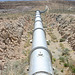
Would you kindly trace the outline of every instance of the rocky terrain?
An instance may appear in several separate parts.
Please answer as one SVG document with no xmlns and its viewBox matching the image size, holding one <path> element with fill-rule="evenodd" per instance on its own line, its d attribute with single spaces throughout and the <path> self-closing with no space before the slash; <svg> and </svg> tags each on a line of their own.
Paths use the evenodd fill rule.
<svg viewBox="0 0 75 75">
<path fill-rule="evenodd" d="M 64 75 L 71 75 L 75 72 L 73 72 L 74 68 L 71 66 L 74 66 L 75 68 L 74 64 L 75 66 L 75 60 L 74 58 L 75 56 L 74 48 L 75 44 L 74 46 L 75 41 L 74 43 L 75 38 L 70 36 L 74 36 L 74 29 L 71 29 L 73 25 L 75 28 L 74 23 L 75 16 L 72 14 L 67 14 L 69 15 L 65 14 L 59 14 L 53 13 L 55 14 L 51 13 L 50 14 L 46 14 L 44 19 L 43 18 L 44 22 L 44 25 L 46 26 L 44 26 L 46 30 L 45 29 L 46 33 L 46 38 L 48 41 L 48 47 L 50 50 L 52 54 L 52 59 L 53 57 L 52 62 L 55 69 L 55 71 L 54 69 L 55 75 L 61 75 L 59 74 Z M 74 40 L 69 40 L 69 38 L 70 37 Z M 71 30 L 70 32 L 68 31 Z M 72 42 L 73 44 L 70 43 Z"/>
<path fill-rule="evenodd" d="M 63 19 L 61 14 L 60 17 L 58 17 L 57 21 L 59 22 L 59 26 L 58 30 L 60 34 L 61 34 L 63 39 L 67 40 L 68 42 L 71 46 L 74 51 L 75 49 L 75 16 L 70 14 L 71 15 L 64 15 Z"/>
<path fill-rule="evenodd" d="M 42 10 L 46 7 L 43 6 L 47 5 L 48 7 L 48 11 L 46 13 L 42 14 L 41 15 L 43 23 L 43 26 L 45 30 L 46 34 L 46 39 L 48 40 L 47 45 L 48 43 L 48 49 L 51 51 L 52 55 L 52 62 L 54 70 L 54 75 L 75 75 L 75 41 L 75 16 L 74 11 L 65 10 L 63 11 L 58 10 L 59 6 L 63 4 L 62 1 L 59 5 L 59 2 L 55 4 L 55 2 L 51 2 L 45 1 L 47 2 L 40 2 L 39 1 L 37 6 L 36 4 L 37 2 L 32 2 L 30 6 L 30 2 L 25 3 L 28 5 L 23 5 L 23 2 L 22 5 L 18 1 L 17 5 L 15 1 L 16 7 L 17 8 L 12 7 L 13 8 L 9 9 L 10 7 L 9 8 L 4 6 L 4 4 L 0 5 L 2 6 L 0 10 L 1 11 L 0 14 L 0 75 L 28 75 L 29 69 L 29 55 L 31 48 L 32 43 L 30 43 L 31 38 L 32 40 L 32 36 L 33 32 L 32 31 L 34 23 L 35 13 L 34 11 L 37 10 Z M 11 4 L 10 2 L 6 2 L 7 6 Z M 53 8 L 54 3 L 57 9 Z M 66 9 L 68 8 L 68 5 L 65 5 Z M 61 7 L 61 10 L 63 10 L 63 7 Z M 17 9 L 19 10 L 17 11 L 15 11 Z M 33 5 L 34 3 L 34 7 Z M 13 3 L 12 4 L 13 6 Z M 6 11 L 7 10 L 9 11 Z M 14 9 L 14 12 L 13 11 Z M 12 12 L 9 12 L 10 11 Z"/>
<path fill-rule="evenodd" d="M 8 70 L 8 67 L 5 68 L 4 66 L 6 62 L 9 63 L 9 60 L 14 61 L 18 60 L 19 63 L 21 60 L 25 60 L 23 61 L 28 64 L 27 61 L 28 63 L 27 59 L 28 61 L 29 50 L 30 52 L 29 48 L 26 47 L 30 46 L 30 43 L 29 42 L 31 38 L 31 33 L 32 35 L 31 30 L 33 26 L 32 27 L 33 23 L 32 24 L 33 20 L 32 22 L 33 18 L 32 20 L 31 15 L 27 15 L 27 13 L 25 17 L 25 15 L 17 17 L 19 18 L 17 19 L 14 18 L 18 18 L 14 16 L 13 18 L 6 17 L 4 18 L 0 18 L 0 27 L 1 25 L 0 30 L 0 70 L 6 69 L 7 68 Z M 10 72 L 3 74 L 2 72 L 2 75 L 8 75 L 9 73 Z M 13 16 L 11 15 L 10 15 L 11 17 Z"/>
</svg>

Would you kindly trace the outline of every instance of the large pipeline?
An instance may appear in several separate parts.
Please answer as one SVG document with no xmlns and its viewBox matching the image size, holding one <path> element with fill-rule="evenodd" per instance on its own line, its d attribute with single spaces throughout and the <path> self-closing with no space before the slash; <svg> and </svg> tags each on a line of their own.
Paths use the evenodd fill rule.
<svg viewBox="0 0 75 75">
<path fill-rule="evenodd" d="M 29 71 L 29 75 L 54 75 L 53 70 L 51 59 L 51 55 L 50 50 L 49 52 L 47 45 L 46 40 L 45 36 L 46 38 L 45 33 L 45 31 L 44 31 L 42 22 L 40 14 L 41 12 L 40 11 L 36 11 L 35 21 L 33 33 L 32 49 L 30 55 L 30 62 Z"/>
</svg>

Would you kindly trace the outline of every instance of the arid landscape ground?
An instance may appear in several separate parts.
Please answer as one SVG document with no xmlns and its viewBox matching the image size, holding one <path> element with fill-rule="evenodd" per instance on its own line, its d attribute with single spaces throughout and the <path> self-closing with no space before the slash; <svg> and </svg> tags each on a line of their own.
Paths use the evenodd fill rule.
<svg viewBox="0 0 75 75">
<path fill-rule="evenodd" d="M 72 2 L 68 1 L 26 1 L 21 1 L 17 2 L 0 2 L 0 75 L 28 75 L 29 63 L 29 54 L 31 49 L 32 43 L 30 43 L 30 40 L 32 40 L 33 29 L 34 27 L 35 11 L 38 10 L 44 10 L 46 5 L 48 6 L 48 11 L 42 14 L 41 15 L 42 20 L 44 29 L 45 29 L 46 35 L 46 39 L 48 40 L 47 45 L 48 43 L 48 49 L 51 51 L 52 55 L 52 62 L 54 70 L 54 75 L 75 75 L 75 3 L 73 0 Z"/>
</svg>

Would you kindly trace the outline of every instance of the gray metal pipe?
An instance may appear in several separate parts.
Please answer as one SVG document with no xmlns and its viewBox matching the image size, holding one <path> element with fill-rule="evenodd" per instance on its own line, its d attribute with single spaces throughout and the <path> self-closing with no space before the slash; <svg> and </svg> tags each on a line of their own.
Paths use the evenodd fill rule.
<svg viewBox="0 0 75 75">
<path fill-rule="evenodd" d="M 36 11 L 36 14 L 34 28 L 33 35 L 32 48 L 30 55 L 30 64 L 29 71 L 29 75 L 54 75 L 51 61 L 51 55 L 48 49 L 45 36 L 45 32 L 43 28 L 42 22 L 40 14 L 40 11 Z"/>
</svg>

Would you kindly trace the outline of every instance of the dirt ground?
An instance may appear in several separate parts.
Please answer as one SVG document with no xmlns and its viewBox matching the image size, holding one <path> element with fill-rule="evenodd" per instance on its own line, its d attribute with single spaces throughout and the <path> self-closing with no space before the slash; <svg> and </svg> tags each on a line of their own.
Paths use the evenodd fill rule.
<svg viewBox="0 0 75 75">
<path fill-rule="evenodd" d="M 62 4 L 50 2 L 46 1 L 47 2 L 39 2 L 37 6 L 36 3 L 38 2 L 32 2 L 32 4 L 36 4 L 34 6 L 32 5 L 29 6 L 29 2 L 28 1 L 28 6 L 26 5 L 20 5 L 15 8 L 7 9 L 3 7 L 4 8 L 0 9 L 0 75 L 28 75 L 29 63 L 29 54 L 31 49 L 32 43 L 30 43 L 30 40 L 32 40 L 32 36 L 33 32 L 32 29 L 34 28 L 33 25 L 34 25 L 35 13 L 36 10 L 43 10 L 47 4 L 48 8 L 48 11 L 45 13 L 41 14 L 42 22 L 43 22 L 43 26 L 45 30 L 46 34 L 46 40 L 48 40 L 47 45 L 48 43 L 48 49 L 51 51 L 52 55 L 52 62 L 54 70 L 54 75 L 70 75 L 74 74 L 75 75 L 75 58 L 74 60 L 75 54 L 75 48 L 74 50 L 75 42 L 75 32 L 74 34 L 75 28 L 74 30 L 75 24 L 75 16 L 74 12 L 75 10 L 72 9 L 73 7 L 74 9 L 73 4 L 70 10 L 69 7 L 70 9 L 69 5 L 65 5 L 66 8 L 63 10 L 63 7 L 60 8 L 59 6 L 63 5 Z M 54 5 L 56 6 L 57 10 L 55 9 Z M 65 9 L 66 9 L 68 10 L 65 11 Z M 59 8 L 61 9 L 58 9 Z"/>
</svg>

